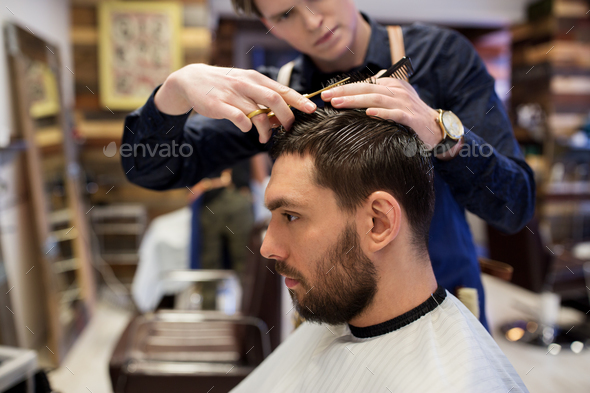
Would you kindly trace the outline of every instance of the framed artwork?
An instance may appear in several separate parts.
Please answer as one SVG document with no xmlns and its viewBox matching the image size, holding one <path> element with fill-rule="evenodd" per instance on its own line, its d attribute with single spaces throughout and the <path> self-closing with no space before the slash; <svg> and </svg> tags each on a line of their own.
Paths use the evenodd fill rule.
<svg viewBox="0 0 590 393">
<path fill-rule="evenodd" d="M 39 118 L 56 115 L 60 110 L 60 99 L 58 91 L 57 81 L 53 72 L 47 64 L 33 60 L 28 63 L 25 73 L 29 90 L 31 104 L 29 109 L 30 115 L 34 118 Z"/>
<path fill-rule="evenodd" d="M 131 110 L 143 105 L 155 87 L 163 82 L 169 74 L 182 66 L 182 51 L 180 31 L 182 26 L 182 4 L 170 2 L 101 2 L 99 10 L 99 66 L 100 98 L 101 104 L 112 109 Z"/>
</svg>

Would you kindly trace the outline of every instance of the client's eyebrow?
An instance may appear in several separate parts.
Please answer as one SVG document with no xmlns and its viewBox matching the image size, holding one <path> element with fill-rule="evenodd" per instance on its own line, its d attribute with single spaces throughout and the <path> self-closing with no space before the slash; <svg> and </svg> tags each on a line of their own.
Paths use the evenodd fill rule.
<svg viewBox="0 0 590 393">
<path fill-rule="evenodd" d="M 299 203 L 293 200 L 283 197 L 281 197 L 276 199 L 272 200 L 265 204 L 268 210 L 273 211 L 279 208 L 283 207 L 298 208 L 303 206 Z"/>
</svg>

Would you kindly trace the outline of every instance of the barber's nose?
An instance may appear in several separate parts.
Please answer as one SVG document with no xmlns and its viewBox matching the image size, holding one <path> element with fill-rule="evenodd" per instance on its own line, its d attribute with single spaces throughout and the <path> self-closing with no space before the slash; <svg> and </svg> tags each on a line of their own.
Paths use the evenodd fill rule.
<svg viewBox="0 0 590 393">
<path fill-rule="evenodd" d="M 287 253 L 284 246 L 282 246 L 278 239 L 276 227 L 273 224 L 272 218 L 267 230 L 260 250 L 262 256 L 268 259 L 274 259 L 283 260 L 287 258 Z"/>
<path fill-rule="evenodd" d="M 314 11 L 307 7 L 302 11 L 304 16 L 305 25 L 308 30 L 315 30 L 319 28 L 323 25 L 323 15 L 320 14 L 319 11 Z"/>
</svg>

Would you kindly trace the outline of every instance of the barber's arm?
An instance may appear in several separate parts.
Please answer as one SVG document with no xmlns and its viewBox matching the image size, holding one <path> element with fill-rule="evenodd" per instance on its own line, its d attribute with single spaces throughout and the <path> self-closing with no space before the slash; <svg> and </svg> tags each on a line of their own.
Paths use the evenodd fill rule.
<svg viewBox="0 0 590 393">
<path fill-rule="evenodd" d="M 482 61 L 470 43 L 458 33 L 450 32 L 445 42 L 446 49 L 438 59 L 442 73 L 436 76 L 440 78 L 441 94 L 444 98 L 445 109 L 453 111 L 462 121 L 465 132 L 463 144 L 457 155 L 447 161 L 435 158 L 433 162 L 435 169 L 449 186 L 454 196 L 458 202 L 493 226 L 507 233 L 513 233 L 522 229 L 534 214 L 535 200 L 535 189 L 534 174 L 524 160 L 514 136 L 511 125 L 502 103 L 494 90 L 494 80 L 488 73 Z"/>
<path fill-rule="evenodd" d="M 210 174 L 229 167 L 242 160 L 265 150 L 265 144 L 259 143 L 259 135 L 255 127 L 245 134 L 227 119 L 210 119 L 198 114 L 188 118 L 188 114 L 173 116 L 159 111 L 152 100 L 157 88 L 145 105 L 126 117 L 121 150 L 122 167 L 131 183 L 153 190 L 166 190 L 176 188 L 191 187 Z"/>
<path fill-rule="evenodd" d="M 255 71 L 217 67 L 199 64 L 188 66 L 170 75 L 164 84 L 154 91 L 144 106 L 126 117 L 121 152 L 123 169 L 130 181 L 143 187 L 159 190 L 192 186 L 211 173 L 231 166 L 237 162 L 263 151 L 270 136 L 270 123 L 265 113 L 249 119 L 245 115 L 258 107 L 258 103 L 272 108 L 280 122 L 288 127 L 295 118 L 287 103 L 308 112 L 315 110 L 315 104 L 295 91 L 279 84 L 268 76 Z M 197 114 L 189 119 L 188 114 L 194 110 Z"/>
</svg>

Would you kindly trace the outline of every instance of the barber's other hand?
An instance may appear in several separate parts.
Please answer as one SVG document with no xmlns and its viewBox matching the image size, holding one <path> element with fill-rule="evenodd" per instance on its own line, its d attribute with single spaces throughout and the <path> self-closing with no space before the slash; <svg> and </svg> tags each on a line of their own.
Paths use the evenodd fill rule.
<svg viewBox="0 0 590 393">
<path fill-rule="evenodd" d="M 322 92 L 322 100 L 329 101 L 336 108 L 367 108 L 368 115 L 391 120 L 412 128 L 426 145 L 430 149 L 442 141 L 443 137 L 441 128 L 436 122 L 439 113 L 422 101 L 413 87 L 407 82 L 388 77 L 377 79 L 377 84 L 365 83 L 355 83 L 341 86 Z"/>
<path fill-rule="evenodd" d="M 224 118 L 230 120 L 243 132 L 248 132 L 254 124 L 259 132 L 261 144 L 267 142 L 271 135 L 271 124 L 266 113 L 260 114 L 248 120 L 247 114 L 258 109 L 260 104 L 268 107 L 274 112 L 278 121 L 288 129 L 294 120 L 294 116 L 288 104 L 304 112 L 311 113 L 315 111 L 316 105 L 310 100 L 304 97 L 296 91 L 273 80 L 256 71 L 212 66 L 204 64 L 191 64 L 171 74 L 157 92 L 155 98 L 155 104 L 161 112 L 172 115 L 181 115 L 193 109 L 198 113 L 209 118 L 220 119 Z"/>
</svg>

